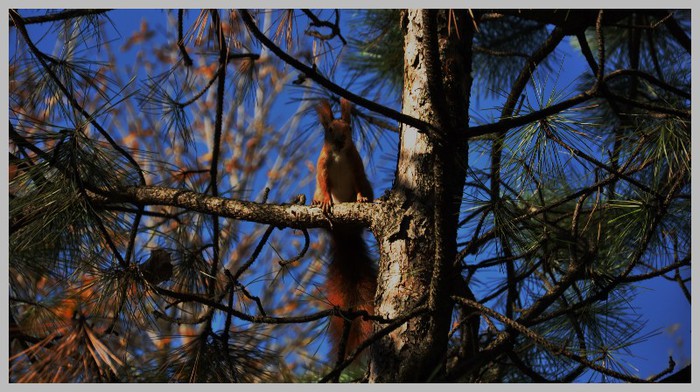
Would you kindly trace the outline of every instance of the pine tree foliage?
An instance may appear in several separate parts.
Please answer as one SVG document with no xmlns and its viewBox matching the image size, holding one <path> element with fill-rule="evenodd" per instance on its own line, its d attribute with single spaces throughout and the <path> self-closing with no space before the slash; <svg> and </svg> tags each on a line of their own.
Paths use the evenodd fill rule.
<svg viewBox="0 0 700 392">
<path fill-rule="evenodd" d="M 399 113 L 404 93 L 406 13 L 401 10 L 168 10 L 123 30 L 124 10 L 10 10 L 9 107 L 9 381 L 16 382 L 297 382 L 373 380 L 363 362 L 329 356 L 326 332 L 330 318 L 368 316 L 329 305 L 322 286 L 328 260 L 326 238 L 315 229 L 337 223 L 372 226 L 375 257 L 382 242 L 401 235 L 401 231 L 383 238 L 375 220 L 396 194 L 395 173 L 401 136 L 410 125 L 432 136 L 431 119 L 418 119 Z M 449 263 L 456 285 L 439 300 L 452 307 L 452 319 L 442 359 L 423 381 L 497 382 L 656 381 L 673 372 L 676 362 L 648 377 L 625 363 L 653 333 L 634 299 L 641 285 L 664 279 L 675 281 L 690 305 L 690 156 L 690 10 L 435 10 L 446 22 L 446 40 L 470 36 L 471 88 L 466 94 L 471 122 L 452 130 L 469 150 L 456 160 L 467 165 L 464 188 L 446 197 L 459 203 L 456 258 Z M 322 97 L 337 105 L 341 96 L 353 102 L 354 139 L 372 168 L 368 172 L 381 202 L 348 212 L 339 206 L 332 221 L 309 205 L 322 138 L 312 106 Z M 432 310 L 418 306 L 414 311 L 389 320 L 376 316 L 374 344 Z M 560 82 L 565 53 L 574 53 L 584 66 L 574 82 Z M 384 360 L 370 347 L 371 362 Z M 436 50 L 438 62 L 451 56 Z"/>
</svg>

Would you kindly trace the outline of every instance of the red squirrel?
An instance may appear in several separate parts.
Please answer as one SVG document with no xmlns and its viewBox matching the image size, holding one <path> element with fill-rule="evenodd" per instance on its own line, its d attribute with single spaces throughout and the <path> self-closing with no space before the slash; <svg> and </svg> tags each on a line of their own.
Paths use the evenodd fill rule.
<svg viewBox="0 0 700 392">
<path fill-rule="evenodd" d="M 323 100 L 315 107 L 324 130 L 324 143 L 317 162 L 316 187 L 312 204 L 321 206 L 325 213 L 330 213 L 333 203 L 350 202 L 371 202 L 373 198 L 373 190 L 366 176 L 361 158 L 352 140 L 351 123 L 351 102 L 341 98 L 341 118 L 334 119 L 329 101 Z M 369 256 L 367 246 L 362 237 L 363 228 L 332 228 L 328 230 L 330 237 L 330 262 L 325 287 L 327 297 L 332 305 L 345 309 L 364 310 L 373 315 L 376 286 L 376 271 Z M 352 322 L 348 339 L 345 349 L 346 354 L 351 353 L 373 333 L 371 321 L 357 317 Z M 344 320 L 340 317 L 331 317 L 329 332 L 333 346 L 332 353 L 336 354 L 343 334 Z"/>
</svg>

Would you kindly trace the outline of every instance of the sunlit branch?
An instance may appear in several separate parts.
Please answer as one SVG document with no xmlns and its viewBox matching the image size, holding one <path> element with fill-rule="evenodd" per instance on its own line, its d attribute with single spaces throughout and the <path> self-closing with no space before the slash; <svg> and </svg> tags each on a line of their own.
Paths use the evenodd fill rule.
<svg viewBox="0 0 700 392">
<path fill-rule="evenodd" d="M 598 59 L 597 68 L 595 73 L 596 79 L 593 89 L 595 92 L 599 89 L 603 81 L 603 77 L 605 73 L 605 41 L 602 27 L 603 17 L 604 12 L 602 9 L 598 11 L 595 27 L 597 41 L 598 51 Z"/>
<path fill-rule="evenodd" d="M 653 382 L 659 379 L 667 374 L 670 374 L 674 369 L 676 364 L 672 357 L 670 355 L 669 358 L 668 367 L 659 373 L 651 376 L 647 378 L 647 381 L 649 381 Z"/>
<path fill-rule="evenodd" d="M 379 204 L 375 203 L 342 203 L 334 204 L 330 219 L 324 215 L 320 207 L 288 204 L 268 204 L 230 199 L 208 195 L 189 190 L 154 186 L 128 187 L 118 190 L 102 191 L 93 189 L 90 195 L 92 200 L 105 203 L 129 203 L 137 205 L 160 205 L 178 207 L 206 214 L 215 214 L 222 217 L 272 225 L 276 227 L 307 228 L 330 228 L 332 224 L 370 226 L 378 214 Z"/>
</svg>

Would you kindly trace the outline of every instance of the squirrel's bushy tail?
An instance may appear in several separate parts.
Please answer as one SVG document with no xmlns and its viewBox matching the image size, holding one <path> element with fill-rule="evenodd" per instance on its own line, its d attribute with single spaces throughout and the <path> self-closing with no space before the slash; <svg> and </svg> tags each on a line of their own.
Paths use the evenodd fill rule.
<svg viewBox="0 0 700 392">
<path fill-rule="evenodd" d="M 371 314 L 374 314 L 374 300 L 376 289 L 376 279 L 377 273 L 372 261 L 369 256 L 367 246 L 362 236 L 362 229 L 342 230 L 330 230 L 331 246 L 331 259 L 328 269 L 326 284 L 326 291 L 329 301 L 334 305 L 344 309 L 364 310 Z M 372 322 L 358 317 L 352 321 L 349 336 L 345 348 L 345 355 L 353 352 L 357 347 L 373 333 Z M 336 355 L 343 335 L 344 321 L 342 317 L 332 317 L 330 323 L 330 334 L 333 344 L 333 351 Z"/>
</svg>

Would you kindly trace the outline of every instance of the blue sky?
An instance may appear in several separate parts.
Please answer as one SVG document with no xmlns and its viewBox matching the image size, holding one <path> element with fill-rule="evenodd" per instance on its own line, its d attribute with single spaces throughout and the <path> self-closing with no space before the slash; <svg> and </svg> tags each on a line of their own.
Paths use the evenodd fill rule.
<svg viewBox="0 0 700 392">
<path fill-rule="evenodd" d="M 690 306 L 676 284 L 662 279 L 655 279 L 651 284 L 645 283 L 640 289 L 633 302 L 650 321 L 643 331 L 650 333 L 658 330 L 658 334 L 634 347 L 634 356 L 625 359 L 639 369 L 639 376 L 644 377 L 657 373 L 667 367 L 668 355 L 672 355 L 677 364 L 677 370 L 690 359 L 690 329 L 691 323 Z M 150 27 L 158 31 L 158 27 L 166 25 L 165 14 L 158 10 L 141 10 L 135 11 L 122 9 L 110 12 L 109 15 L 116 29 L 112 38 L 116 48 L 120 47 L 133 31 L 137 30 L 142 20 L 148 20 Z M 554 70 L 558 75 L 557 85 L 561 88 L 575 82 L 577 78 L 586 67 L 582 57 L 568 45 L 562 44 L 560 53 L 562 66 Z M 385 189 L 391 185 L 390 175 L 394 165 L 386 159 L 386 151 L 375 150 L 375 156 L 369 161 L 378 164 L 373 169 L 374 174 L 383 178 L 375 187 L 375 194 L 381 195 Z M 500 104 L 499 99 L 483 98 L 474 103 L 473 111 L 479 113 L 484 119 L 490 119 L 498 114 L 488 109 L 496 107 Z M 279 101 L 279 111 L 275 117 L 281 121 L 286 120 L 296 104 L 285 105 L 286 100 Z M 133 62 L 137 48 L 120 53 L 118 60 L 123 65 Z M 52 43 L 50 39 L 44 39 L 42 48 L 52 52 Z M 14 50 L 13 40 L 16 36 L 10 33 L 10 58 Z M 555 82 L 551 76 L 541 75 L 543 81 Z M 309 197 L 313 191 L 310 184 L 306 193 Z M 39 36 L 32 27 L 29 32 L 35 37 Z M 397 139 L 393 136 L 389 136 L 387 143 Z M 343 21 L 348 19 L 350 13 L 345 13 Z M 388 147 L 389 155 L 396 148 Z M 473 161 L 478 162 L 479 157 L 474 157 Z M 147 75 L 137 75 L 141 78 Z"/>
</svg>

